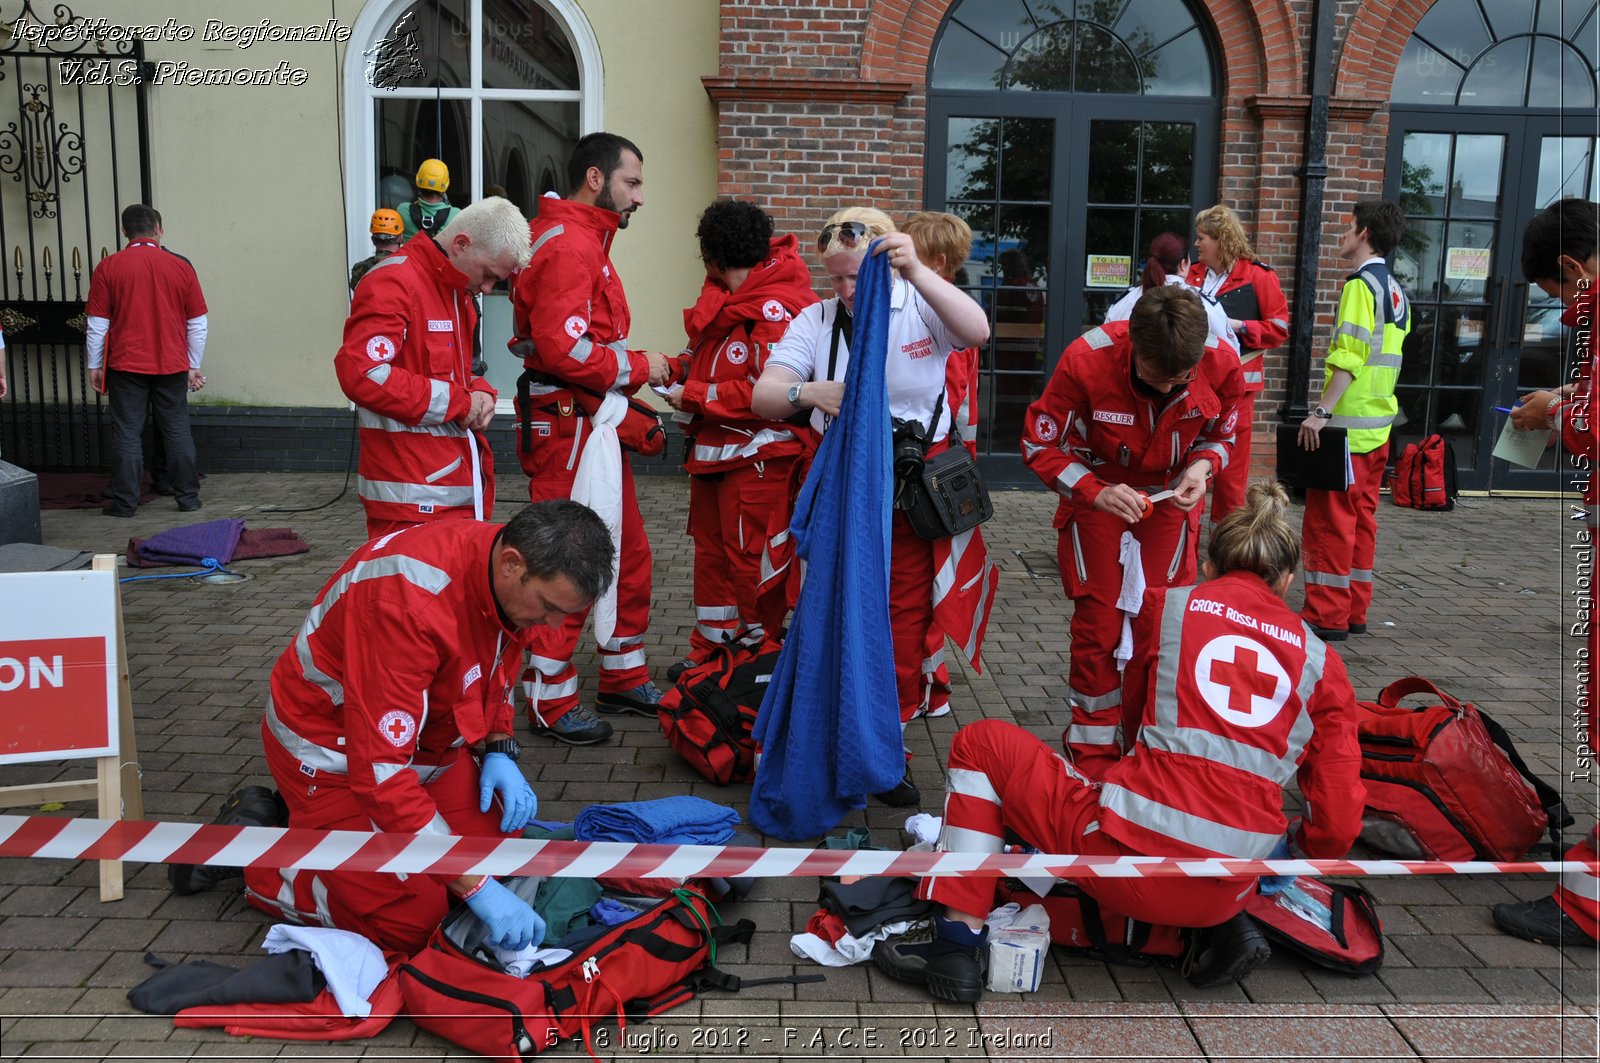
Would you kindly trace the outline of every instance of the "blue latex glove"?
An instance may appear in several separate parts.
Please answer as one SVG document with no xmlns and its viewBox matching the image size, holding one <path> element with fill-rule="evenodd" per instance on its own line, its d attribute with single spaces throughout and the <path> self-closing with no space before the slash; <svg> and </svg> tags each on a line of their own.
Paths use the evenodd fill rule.
<svg viewBox="0 0 1600 1063">
<path fill-rule="evenodd" d="M 1265 896 L 1271 896 L 1283 890 L 1294 882 L 1295 877 L 1288 875 L 1264 876 L 1259 879 L 1258 887 L 1261 894 Z M 1268 855 L 1268 859 L 1288 859 L 1292 857 L 1289 835 L 1286 835 Z M 1289 830 L 1294 830 L 1294 823 Z"/>
<path fill-rule="evenodd" d="M 492 947 L 511 950 L 520 950 L 543 942 L 546 929 L 544 920 L 523 900 L 492 877 L 466 903 L 469 908 L 487 927 L 485 942 Z"/>
<path fill-rule="evenodd" d="M 537 811 L 537 797 L 513 759 L 502 753 L 489 753 L 483 760 L 480 771 L 480 812 L 488 813 L 493 794 L 499 792 L 504 812 L 499 829 L 505 833 L 521 832 Z"/>
</svg>

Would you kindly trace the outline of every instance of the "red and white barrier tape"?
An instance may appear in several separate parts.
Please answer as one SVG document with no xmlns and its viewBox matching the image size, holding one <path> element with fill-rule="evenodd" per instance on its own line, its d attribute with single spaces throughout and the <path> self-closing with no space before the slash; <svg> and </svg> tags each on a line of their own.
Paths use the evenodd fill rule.
<svg viewBox="0 0 1600 1063">
<path fill-rule="evenodd" d="M 586 842 L 209 825 L 0 815 L 0 856 L 80 860 L 103 860 L 442 875 L 484 874 L 559 877 L 725 877 L 920 876 L 938 875 L 1100 877 L 1279 875 L 1398 876 L 1403 875 L 1600 872 L 1600 863 L 1573 861 L 1475 861 L 1170 859 L 1157 857 L 868 851 Z"/>
</svg>

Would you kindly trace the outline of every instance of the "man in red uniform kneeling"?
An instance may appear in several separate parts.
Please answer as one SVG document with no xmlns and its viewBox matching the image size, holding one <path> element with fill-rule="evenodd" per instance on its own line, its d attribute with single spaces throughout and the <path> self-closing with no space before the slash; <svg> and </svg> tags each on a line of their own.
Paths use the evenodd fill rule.
<svg viewBox="0 0 1600 1063">
<path fill-rule="evenodd" d="M 505 525 L 455 520 L 418 525 L 377 538 L 357 550 L 326 584 L 292 642 L 274 665 L 262 731 L 266 760 L 295 828 L 516 837 L 533 816 L 538 802 L 517 764 L 512 695 L 528 641 L 538 627 L 556 625 L 589 606 L 610 584 L 614 551 L 608 531 L 596 513 L 573 501 L 558 500 L 529 505 Z M 382 948 L 415 953 L 459 897 L 490 927 L 490 942 L 517 949 L 542 940 L 543 922 L 524 901 L 488 876 L 439 877 L 358 872 L 250 868 L 244 873 L 250 903 L 282 919 L 360 932 Z M 169 877 L 178 893 L 193 893 L 239 873 L 236 869 L 172 864 Z M 223 812 L 228 822 L 269 824 L 271 813 L 231 799 Z"/>
</svg>

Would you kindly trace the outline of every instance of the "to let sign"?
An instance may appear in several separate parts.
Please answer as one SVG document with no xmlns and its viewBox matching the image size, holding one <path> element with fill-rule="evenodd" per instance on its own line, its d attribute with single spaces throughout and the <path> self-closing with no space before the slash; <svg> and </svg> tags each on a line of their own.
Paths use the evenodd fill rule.
<svg viewBox="0 0 1600 1063">
<path fill-rule="evenodd" d="M 84 572 L 0 574 L 0 598 L 7 606 L 0 614 L 0 764 L 112 756 L 118 753 L 117 660 L 114 648 L 117 589 L 114 572 Z"/>
</svg>

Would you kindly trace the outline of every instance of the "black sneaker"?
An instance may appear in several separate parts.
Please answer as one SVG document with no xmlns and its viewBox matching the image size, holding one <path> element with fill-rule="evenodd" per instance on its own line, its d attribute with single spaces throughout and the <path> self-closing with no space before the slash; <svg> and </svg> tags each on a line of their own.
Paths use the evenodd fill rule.
<svg viewBox="0 0 1600 1063">
<path fill-rule="evenodd" d="M 1496 925 L 1509 934 L 1529 941 L 1556 946 L 1580 946 L 1595 948 L 1600 944 L 1586 933 L 1556 902 L 1554 896 L 1547 896 L 1534 901 L 1515 903 L 1508 902 L 1495 905 L 1492 910 L 1492 917 Z"/>
<path fill-rule="evenodd" d="M 286 807 L 277 791 L 261 786 L 246 786 L 227 798 L 213 823 L 221 825 L 280 827 L 287 826 L 288 818 Z M 177 895 L 190 895 L 205 891 L 222 882 L 242 877 L 243 868 L 214 865 L 170 864 L 168 868 L 169 881 Z"/>
<path fill-rule="evenodd" d="M 924 985 L 933 998 L 954 1003 L 974 1003 L 980 999 L 984 989 L 988 948 L 988 930 L 974 931 L 958 921 L 935 916 L 931 922 L 920 924 L 901 936 L 883 940 L 873 949 L 873 960 L 878 969 L 897 980 Z"/>
<path fill-rule="evenodd" d="M 578 704 L 550 725 L 544 725 L 535 718 L 531 719 L 531 729 L 533 734 L 552 738 L 569 745 L 578 746 L 597 744 L 610 738 L 614 732 L 611 724 L 598 718 L 586 705 Z"/>
<path fill-rule="evenodd" d="M 202 502 L 197 498 L 188 502 L 178 501 L 176 509 L 181 512 L 194 512 L 203 508 Z"/>
<path fill-rule="evenodd" d="M 1368 633 L 1368 625 L 1365 623 L 1355 623 L 1353 622 L 1349 624 L 1348 631 L 1350 635 L 1359 635 Z"/>
<path fill-rule="evenodd" d="M 902 781 L 888 791 L 872 795 L 877 800 L 891 807 L 908 807 L 920 805 L 921 792 L 912 780 L 910 765 L 908 761 Z"/>
<path fill-rule="evenodd" d="M 1314 633 L 1324 642 L 1336 642 L 1345 641 L 1350 635 L 1350 629 L 1341 629 L 1325 628 L 1314 625 L 1310 625 Z"/>
<path fill-rule="evenodd" d="M 596 708 L 601 714 L 612 715 L 630 713 L 655 718 L 662 695 L 652 682 L 647 681 L 626 691 L 610 693 L 599 693 L 596 697 Z"/>
<path fill-rule="evenodd" d="M 1271 957 L 1270 945 L 1249 915 L 1242 912 L 1222 924 L 1200 931 L 1191 947 L 1190 959 L 1186 961 L 1188 981 L 1197 988 L 1208 988 L 1238 982 Z"/>
<path fill-rule="evenodd" d="M 690 657 L 685 657 L 667 668 L 666 675 L 670 682 L 677 683 L 685 672 L 699 663 Z"/>
</svg>

